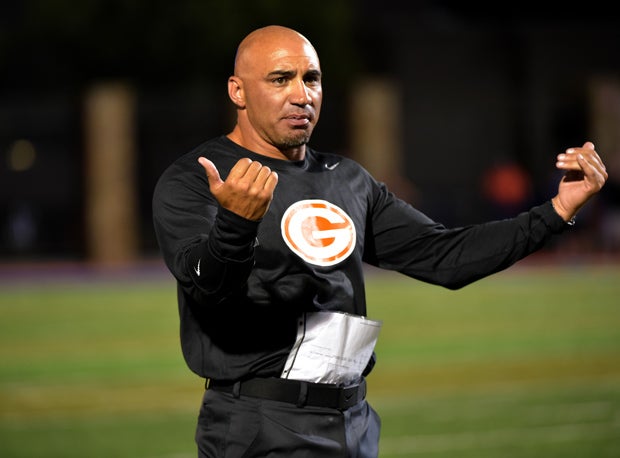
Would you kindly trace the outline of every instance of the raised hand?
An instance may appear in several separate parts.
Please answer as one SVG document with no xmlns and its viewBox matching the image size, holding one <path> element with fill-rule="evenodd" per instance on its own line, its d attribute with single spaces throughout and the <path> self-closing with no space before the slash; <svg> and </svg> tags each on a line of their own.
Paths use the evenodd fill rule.
<svg viewBox="0 0 620 458">
<path fill-rule="evenodd" d="M 567 171 L 559 184 L 558 193 L 552 200 L 555 209 L 565 221 L 569 221 L 588 200 L 602 188 L 608 177 L 606 168 L 591 142 L 585 142 L 582 147 L 575 147 L 567 149 L 564 153 L 557 155 L 556 168 Z"/>
<path fill-rule="evenodd" d="M 266 213 L 273 198 L 273 193 L 278 181 L 278 175 L 268 167 L 264 166 L 259 162 L 244 158 L 240 159 L 231 170 L 225 181 L 221 179 L 219 172 L 213 162 L 204 157 L 200 157 L 198 161 L 204 168 L 208 179 L 210 191 L 222 207 L 246 219 L 256 221 L 261 219 Z"/>
</svg>

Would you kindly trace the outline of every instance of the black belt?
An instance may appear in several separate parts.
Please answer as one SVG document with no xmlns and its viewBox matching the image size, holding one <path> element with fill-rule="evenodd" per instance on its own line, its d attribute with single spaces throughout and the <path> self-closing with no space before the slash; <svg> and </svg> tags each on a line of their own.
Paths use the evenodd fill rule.
<svg viewBox="0 0 620 458">
<path fill-rule="evenodd" d="M 324 407 L 345 410 L 355 405 L 366 397 L 366 382 L 363 377 L 360 383 L 344 387 L 329 384 L 315 383 L 277 378 L 255 378 L 231 383 L 207 379 L 205 388 L 221 392 L 229 393 L 236 397 L 247 396 L 295 404 L 299 407 L 308 406 Z"/>
</svg>

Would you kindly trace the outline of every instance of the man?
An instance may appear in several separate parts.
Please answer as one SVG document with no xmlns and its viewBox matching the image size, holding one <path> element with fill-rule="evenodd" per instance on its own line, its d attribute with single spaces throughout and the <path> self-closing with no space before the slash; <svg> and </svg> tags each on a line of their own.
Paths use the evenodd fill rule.
<svg viewBox="0 0 620 458">
<path fill-rule="evenodd" d="M 174 162 L 163 174 L 156 187 L 153 201 L 154 225 L 165 262 L 177 281 L 183 355 L 190 369 L 208 381 L 195 433 L 200 457 L 377 457 L 380 420 L 365 399 L 365 377 L 372 369 L 375 359 L 372 350 L 376 335 L 363 334 L 377 323 L 363 320 L 366 315 L 363 263 L 394 270 L 416 279 L 454 289 L 501 270 L 542 247 L 553 235 L 562 232 L 589 198 L 601 189 L 608 175 L 591 142 L 558 155 L 557 168 L 566 172 L 553 199 L 512 219 L 447 230 L 392 194 L 354 161 L 337 155 L 318 152 L 307 146 L 320 114 L 322 95 L 320 59 L 309 41 L 296 31 L 278 26 L 269 26 L 251 32 L 238 47 L 233 75 L 228 79 L 228 93 L 237 110 L 238 120 L 231 133 L 208 141 Z M 325 370 L 321 360 L 302 360 L 310 337 L 329 342 L 322 347 L 337 363 L 356 359 L 345 332 L 327 330 L 328 323 L 344 321 L 370 350 L 350 373 L 345 363 Z"/>
</svg>

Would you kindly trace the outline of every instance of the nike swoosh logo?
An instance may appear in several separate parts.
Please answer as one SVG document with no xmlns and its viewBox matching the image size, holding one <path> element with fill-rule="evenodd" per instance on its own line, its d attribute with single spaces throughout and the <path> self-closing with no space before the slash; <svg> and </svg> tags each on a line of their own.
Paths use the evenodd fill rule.
<svg viewBox="0 0 620 458">
<path fill-rule="evenodd" d="M 200 271 L 201 259 L 199 259 L 199 260 L 196 267 L 195 266 L 194 270 L 197 276 L 200 276 Z"/>
<path fill-rule="evenodd" d="M 331 171 L 332 170 L 334 170 L 340 163 L 341 162 L 337 162 L 333 164 L 325 164 L 325 168 Z"/>
</svg>

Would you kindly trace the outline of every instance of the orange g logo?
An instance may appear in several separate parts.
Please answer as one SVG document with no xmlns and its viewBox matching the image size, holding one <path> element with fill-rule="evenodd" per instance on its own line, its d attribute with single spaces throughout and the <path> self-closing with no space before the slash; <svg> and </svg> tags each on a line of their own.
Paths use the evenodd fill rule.
<svg viewBox="0 0 620 458">
<path fill-rule="evenodd" d="M 321 266 L 330 266 L 345 260 L 352 252 L 356 243 L 356 233 L 354 225 L 350 217 L 340 208 L 324 200 L 304 200 L 295 203 L 288 208 L 282 217 L 281 228 L 283 239 L 291 250 L 305 261 L 309 263 Z"/>
</svg>

